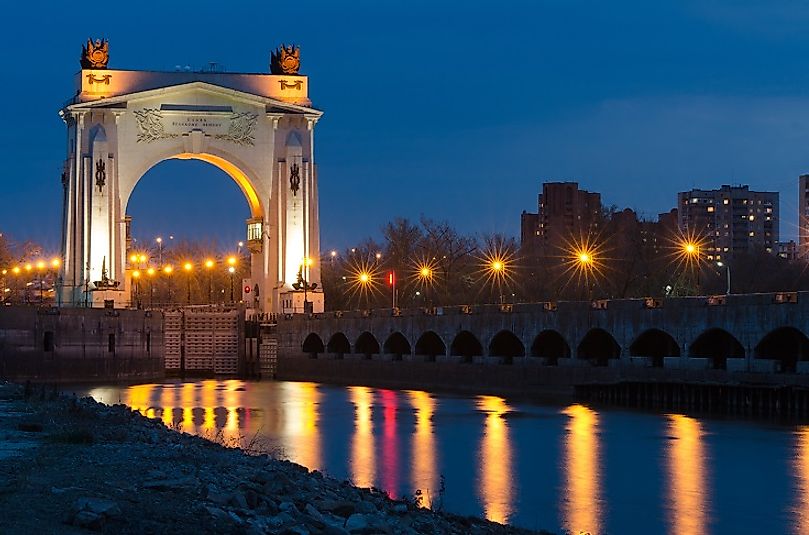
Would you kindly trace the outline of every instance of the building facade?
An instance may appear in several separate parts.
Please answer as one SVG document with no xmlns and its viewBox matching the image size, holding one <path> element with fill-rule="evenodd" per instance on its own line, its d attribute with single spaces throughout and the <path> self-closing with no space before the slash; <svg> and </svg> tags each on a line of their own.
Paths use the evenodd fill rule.
<svg viewBox="0 0 809 535">
<path fill-rule="evenodd" d="M 601 194 L 579 189 L 578 182 L 547 182 L 543 184 L 542 192 L 538 197 L 538 213 L 523 212 L 521 216 L 521 247 L 524 253 L 534 254 L 543 253 L 551 253 L 555 250 L 565 247 L 573 241 L 579 240 L 596 231 L 601 217 Z"/>
<path fill-rule="evenodd" d="M 704 245 L 704 254 L 708 260 L 728 260 L 735 254 L 759 249 L 772 253 L 776 252 L 779 239 L 779 192 L 763 192 L 751 191 L 747 185 L 741 186 L 722 185 L 720 189 L 708 190 L 696 189 L 678 193 L 678 225 L 681 233 L 688 237 L 700 239 Z"/>
</svg>

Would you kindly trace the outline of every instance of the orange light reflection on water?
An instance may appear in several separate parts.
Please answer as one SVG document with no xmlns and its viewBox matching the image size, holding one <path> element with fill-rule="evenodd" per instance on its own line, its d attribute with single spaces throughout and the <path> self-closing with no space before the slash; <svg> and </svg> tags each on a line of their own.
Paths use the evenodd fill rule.
<svg viewBox="0 0 809 535">
<path fill-rule="evenodd" d="M 156 385 L 154 384 L 143 384 L 141 385 L 135 385 L 129 388 L 126 393 L 126 398 L 124 402 L 127 405 L 132 409 L 141 413 L 142 415 L 147 416 L 152 406 L 151 394 Z M 151 409 L 152 415 L 149 417 L 154 417 L 153 409 Z"/>
<path fill-rule="evenodd" d="M 351 454 L 351 464 L 352 482 L 359 487 L 373 487 L 375 482 L 375 467 L 376 461 L 373 431 L 372 410 L 374 394 L 370 388 L 359 386 L 349 387 L 350 398 L 355 407 L 355 431 L 352 439 Z"/>
<path fill-rule="evenodd" d="M 793 508 L 794 520 L 794 532 L 801 535 L 809 535 L 809 426 L 800 426 L 795 432 L 795 440 L 793 466 L 795 477 L 795 496 Z"/>
<path fill-rule="evenodd" d="M 396 392 L 389 390 L 382 390 L 381 393 L 383 413 L 384 419 L 383 423 L 381 476 L 383 488 L 387 490 L 390 497 L 395 499 L 398 487 L 399 458 L 396 425 L 396 417 L 398 401 Z"/>
<path fill-rule="evenodd" d="M 598 413 L 582 405 L 573 405 L 561 411 L 569 417 L 565 428 L 563 474 L 564 490 L 561 497 L 561 506 L 563 527 L 570 533 L 575 534 L 585 533 L 596 535 L 601 531 L 601 495 L 598 423 Z"/>
<path fill-rule="evenodd" d="M 670 485 L 669 505 L 671 533 L 686 535 L 695 535 L 705 533 L 708 527 L 707 521 L 708 501 L 705 464 L 705 454 L 702 441 L 703 433 L 700 422 L 687 416 L 673 414 L 668 416 L 669 420 L 668 428 L 671 438 L 668 443 L 668 474 Z"/>
<path fill-rule="evenodd" d="M 408 391 L 410 401 L 416 412 L 416 420 L 412 443 L 413 450 L 411 472 L 412 488 L 421 490 L 422 496 L 421 506 L 432 507 L 433 497 L 438 493 L 436 467 L 436 447 L 432 419 L 435 408 L 435 401 L 428 393 L 421 391 Z"/>
<path fill-rule="evenodd" d="M 478 396 L 477 403 L 477 409 L 486 413 L 483 436 L 478 457 L 478 463 L 480 471 L 478 493 L 483 504 L 485 517 L 489 520 L 501 523 L 507 523 L 513 511 L 512 462 L 512 447 L 510 440 L 508 425 L 503 416 L 511 410 L 503 398 L 492 396 Z"/>
<path fill-rule="evenodd" d="M 307 467 L 311 470 L 317 470 L 322 468 L 321 438 L 318 424 L 319 420 L 319 402 L 321 394 L 316 383 L 288 383 L 284 385 L 287 401 L 284 406 L 284 431 L 285 439 L 284 446 L 285 452 L 292 461 Z"/>
</svg>

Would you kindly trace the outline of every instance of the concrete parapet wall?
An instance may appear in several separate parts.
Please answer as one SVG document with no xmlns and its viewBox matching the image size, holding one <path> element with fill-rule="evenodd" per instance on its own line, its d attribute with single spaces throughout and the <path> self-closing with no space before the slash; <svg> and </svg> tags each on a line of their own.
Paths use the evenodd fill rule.
<svg viewBox="0 0 809 535">
<path fill-rule="evenodd" d="M 78 308 L 0 307 L 0 378 L 19 381 L 30 380 L 35 381 L 62 382 L 125 380 L 155 380 L 164 377 L 163 320 L 161 313 L 150 311 Z"/>
<path fill-rule="evenodd" d="M 391 336 L 400 334 L 409 344 L 411 354 L 415 354 L 419 342 L 427 333 L 433 333 L 444 347 L 443 355 L 458 356 L 452 344 L 464 332 L 470 333 L 480 344 L 480 351 L 462 353 L 474 356 L 475 363 L 489 357 L 548 357 L 541 337 L 542 333 L 555 333 L 563 342 L 566 351 L 553 355 L 560 360 L 560 367 L 590 365 L 578 361 L 593 350 L 581 350 L 594 332 L 606 333 L 614 343 L 615 350 L 600 356 L 612 365 L 613 356 L 624 365 L 638 364 L 644 356 L 663 363 L 665 369 L 723 367 L 726 356 L 743 356 L 748 363 L 756 358 L 758 349 L 767 336 L 785 327 L 797 331 L 805 338 L 809 333 L 809 291 L 791 294 L 756 294 L 723 296 L 720 300 L 703 297 L 686 297 L 657 300 L 652 308 L 645 299 L 608 300 L 604 308 L 593 308 L 589 302 L 572 302 L 517 304 L 507 307 L 496 305 L 443 307 L 438 311 L 419 309 L 402 309 L 395 316 L 390 309 L 284 316 L 278 323 L 279 349 L 282 353 L 299 352 L 307 336 L 314 335 L 326 349 L 334 336 L 344 335 L 353 350 L 361 334 L 370 333 L 382 349 Z M 699 340 L 718 332 L 739 345 L 730 348 L 724 341 L 715 339 L 708 344 L 729 355 L 709 355 L 699 348 Z M 656 353 L 634 347 L 639 339 L 654 332 L 660 346 Z M 512 353 L 503 353 L 503 347 L 497 348 L 494 340 L 504 332 L 517 341 Z M 689 358 L 674 360 L 667 355 L 678 355 Z M 809 359 L 809 350 L 797 360 Z M 564 361 L 568 354 L 573 361 Z M 440 348 L 430 350 L 441 354 Z"/>
</svg>

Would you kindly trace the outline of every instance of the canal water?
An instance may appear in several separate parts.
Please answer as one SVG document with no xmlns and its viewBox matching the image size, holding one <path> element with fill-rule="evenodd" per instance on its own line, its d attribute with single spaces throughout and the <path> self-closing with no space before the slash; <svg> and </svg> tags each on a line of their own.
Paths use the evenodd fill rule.
<svg viewBox="0 0 809 535">
<path fill-rule="evenodd" d="M 424 503 L 455 513 L 484 516 L 495 521 L 558 532 L 602 534 L 659 533 L 684 534 L 721 533 L 809 533 L 809 427 L 594 408 L 581 405 L 553 406 L 514 401 L 492 396 L 465 397 L 406 391 L 287 382 L 249 382 L 237 380 L 208 380 L 118 387 L 71 388 L 66 391 L 87 394 L 104 403 L 124 403 L 179 430 L 198 434 L 226 444 L 264 450 L 363 487 L 375 486 L 398 498 L 419 495 Z"/>
</svg>

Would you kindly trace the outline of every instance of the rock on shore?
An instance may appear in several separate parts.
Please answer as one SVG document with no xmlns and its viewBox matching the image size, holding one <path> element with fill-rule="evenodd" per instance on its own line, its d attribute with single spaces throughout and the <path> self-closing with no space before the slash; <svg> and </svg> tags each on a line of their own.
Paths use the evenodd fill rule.
<svg viewBox="0 0 809 535">
<path fill-rule="evenodd" d="M 264 455 L 249 455 L 241 450 L 223 447 L 204 439 L 167 429 L 161 422 L 144 417 L 122 405 L 106 406 L 91 399 L 70 399 L 43 392 L 25 392 L 15 385 L 0 385 L 0 533 L 86 533 L 90 530 L 111 533 L 226 533 L 306 535 L 385 534 L 522 534 L 528 531 L 479 519 L 434 512 L 407 501 L 390 500 L 382 491 L 357 488 L 301 466 Z"/>
</svg>

